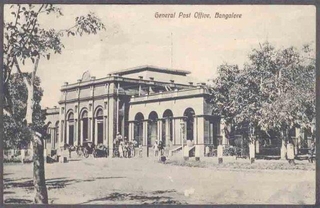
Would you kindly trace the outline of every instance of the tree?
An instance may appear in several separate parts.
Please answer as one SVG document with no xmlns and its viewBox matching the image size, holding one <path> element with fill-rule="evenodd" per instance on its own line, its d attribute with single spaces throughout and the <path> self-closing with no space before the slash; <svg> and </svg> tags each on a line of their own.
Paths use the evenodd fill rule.
<svg viewBox="0 0 320 208">
<path fill-rule="evenodd" d="M 238 65 L 230 65 L 226 63 L 219 66 L 218 69 L 218 75 L 209 88 L 210 95 L 209 102 L 213 103 L 213 108 L 212 112 L 216 115 L 221 117 L 224 121 L 225 127 L 221 130 L 225 135 L 230 140 L 230 135 L 228 129 L 234 122 L 234 117 L 238 114 L 234 106 L 234 101 L 231 97 L 231 89 L 233 89 L 235 84 L 237 84 L 237 80 L 239 76 L 240 71 Z"/>
<path fill-rule="evenodd" d="M 13 149 L 24 148 L 30 144 L 30 140 L 31 136 L 24 119 L 26 112 L 27 92 L 27 88 L 23 80 L 19 74 L 12 74 L 11 79 L 8 80 L 8 99 L 11 103 L 12 109 L 12 116 L 4 115 L 4 149 Z M 41 108 L 40 103 L 43 93 L 43 91 L 40 86 L 40 78 L 36 77 L 34 85 L 34 99 L 33 110 L 34 108 L 33 117 L 33 129 L 40 131 L 45 125 L 45 115 L 41 113 Z M 31 74 L 26 74 L 29 80 L 31 78 Z"/>
<path fill-rule="evenodd" d="M 295 126 L 306 127 L 310 127 L 315 117 L 315 60 L 312 55 L 312 51 L 308 45 L 304 46 L 302 52 L 292 47 L 276 50 L 273 46 L 266 42 L 257 49 L 253 49 L 249 56 L 249 62 L 240 70 L 231 65 L 225 64 L 222 67 L 234 71 L 231 73 L 223 72 L 221 74 L 221 65 L 219 69 L 219 75 L 214 84 L 211 95 L 214 108 L 222 116 L 227 118 L 228 122 L 240 128 L 249 125 L 253 129 L 258 128 L 262 130 L 267 134 L 271 130 L 279 132 L 284 143 L 288 137 L 289 130 Z M 224 80 L 232 80 L 228 83 Z M 222 93 L 222 95 L 215 95 L 218 93 Z"/>
<path fill-rule="evenodd" d="M 44 15 L 54 14 L 57 16 L 62 16 L 62 10 L 52 4 L 32 5 L 18 5 L 10 5 L 10 10 L 15 20 L 4 23 L 4 43 L 3 47 L 4 51 L 4 64 L 3 68 L 4 76 L 4 81 L 5 103 L 4 114 L 12 118 L 14 108 L 9 96 L 9 82 L 12 72 L 16 69 L 17 73 L 21 76 L 27 88 L 27 93 L 26 112 L 24 116 L 27 127 L 32 137 L 33 153 L 33 169 L 34 185 L 36 194 L 34 199 L 35 203 L 48 203 L 48 197 L 45 182 L 44 162 L 43 153 L 43 137 L 40 131 L 33 128 L 32 127 L 36 119 L 34 119 L 34 88 L 36 76 L 41 58 L 50 59 L 51 54 L 61 54 L 63 47 L 62 36 L 71 36 L 87 34 L 97 34 L 97 32 L 105 28 L 103 23 L 92 13 L 75 18 L 75 23 L 66 29 L 57 31 L 53 28 L 45 29 L 39 22 L 39 18 Z M 33 70 L 30 79 L 23 73 L 22 68 L 29 59 L 33 64 Z"/>
</svg>

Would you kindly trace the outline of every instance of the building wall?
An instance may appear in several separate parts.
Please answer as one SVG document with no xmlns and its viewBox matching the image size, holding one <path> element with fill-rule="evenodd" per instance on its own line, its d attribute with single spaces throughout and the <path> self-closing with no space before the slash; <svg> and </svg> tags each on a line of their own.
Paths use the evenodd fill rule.
<svg viewBox="0 0 320 208">
<path fill-rule="evenodd" d="M 50 123 L 48 127 L 48 132 L 50 136 L 50 139 L 46 140 L 46 145 L 47 153 L 49 153 L 51 149 L 55 149 L 57 147 L 59 138 L 56 139 L 57 141 L 58 142 L 55 142 L 56 132 L 57 130 L 56 125 L 59 121 L 59 114 L 58 110 L 59 110 L 57 107 L 57 112 L 55 113 L 51 113 L 47 115 L 46 116 L 46 123 Z M 51 111 L 54 111 L 56 109 L 51 109 Z"/>
<path fill-rule="evenodd" d="M 130 103 L 129 114 L 129 120 L 134 120 L 135 117 L 137 113 L 141 112 L 143 114 L 144 118 L 148 118 L 149 114 L 153 111 L 157 113 L 159 118 L 162 118 L 165 111 L 165 110 L 169 109 L 173 112 L 173 117 L 179 117 L 183 116 L 184 112 L 187 108 L 191 108 L 194 109 L 196 115 L 203 115 L 203 98 L 201 97 L 195 97 L 193 98 L 187 98 L 171 100 L 161 101 L 150 102 L 142 103 L 138 104 Z"/>
<path fill-rule="evenodd" d="M 189 77 L 185 76 L 164 73 L 151 71 L 141 71 L 143 72 L 139 72 L 131 74 L 121 75 L 124 77 L 130 78 L 139 79 L 139 76 L 142 76 L 144 80 L 150 80 L 150 77 L 153 77 L 155 81 L 168 82 L 168 83 L 172 82 L 169 80 L 174 80 L 175 83 L 184 84 L 188 84 L 189 81 L 192 81 Z"/>
<path fill-rule="evenodd" d="M 74 145 L 81 145 L 82 114 L 84 110 L 88 110 L 88 140 L 97 143 L 97 124 L 96 113 L 98 109 L 103 109 L 103 143 L 109 147 L 109 151 L 113 152 L 113 141 L 118 131 L 125 136 L 132 137 L 135 117 L 137 113 L 142 113 L 144 118 L 147 119 L 152 111 L 156 112 L 158 119 L 156 122 L 157 130 L 156 129 L 157 138 L 163 138 L 161 134 L 164 134 L 163 115 L 166 110 L 170 110 L 173 114 L 172 123 L 172 145 L 178 145 L 185 144 L 181 136 L 182 132 L 181 126 L 185 123 L 184 113 L 189 107 L 195 111 L 194 124 L 193 140 L 195 144 L 200 145 L 208 144 L 209 140 L 210 125 L 204 115 L 211 115 L 211 106 L 205 102 L 205 91 L 200 87 L 192 89 L 187 89 L 179 91 L 167 92 L 136 98 L 132 97 L 131 100 L 125 95 L 115 95 L 117 83 L 108 81 L 94 85 L 94 78 L 91 84 L 83 86 L 75 84 L 70 85 L 66 84 L 62 89 L 60 103 L 57 113 L 53 116 L 48 114 L 47 120 L 53 122 L 59 120 L 59 141 L 55 148 L 62 147 L 65 143 L 69 143 L 69 125 L 74 125 L 73 133 L 74 137 Z M 176 83 L 188 84 L 188 77 L 163 73 L 148 71 L 127 75 L 123 75 L 123 77 L 134 78 L 138 80 L 140 75 L 145 79 L 149 79 L 153 76 L 155 81 L 164 81 L 170 84 L 172 79 Z M 148 133 L 148 121 L 145 120 L 143 125 L 145 138 Z M 74 121 L 69 123 L 68 118 L 71 112 L 74 116 Z M 119 114 L 124 116 L 123 120 L 119 120 Z M 142 144 L 147 145 L 146 140 Z M 120 104 L 124 102 L 123 108 Z M 127 121 L 132 122 L 129 125 Z"/>
</svg>

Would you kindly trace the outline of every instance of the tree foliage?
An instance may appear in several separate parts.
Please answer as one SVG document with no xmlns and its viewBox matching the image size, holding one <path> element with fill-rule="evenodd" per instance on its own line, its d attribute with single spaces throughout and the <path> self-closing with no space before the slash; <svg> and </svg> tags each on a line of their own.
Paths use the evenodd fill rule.
<svg viewBox="0 0 320 208">
<path fill-rule="evenodd" d="M 228 123 L 241 128 L 245 124 L 249 124 L 253 127 L 259 128 L 267 132 L 271 130 L 279 132 L 287 131 L 291 128 L 296 126 L 308 128 L 314 125 L 315 113 L 315 60 L 313 57 L 313 52 L 307 44 L 301 50 L 291 47 L 283 49 L 276 49 L 267 42 L 252 50 L 248 57 L 248 61 L 240 71 L 237 66 L 226 64 L 219 67 L 219 76 L 214 81 L 211 91 L 211 95 L 214 111 L 225 119 Z"/>
<path fill-rule="evenodd" d="M 52 54 L 61 54 L 63 48 L 62 37 L 67 36 L 73 36 L 87 34 L 97 34 L 97 32 L 105 28 L 104 24 L 92 13 L 77 17 L 76 16 L 75 23 L 68 28 L 61 30 L 57 30 L 53 28 L 45 29 L 39 22 L 39 18 L 44 15 L 54 14 L 58 17 L 63 16 L 62 9 L 51 4 L 33 5 L 34 4 L 24 5 L 17 4 L 19 5 L 11 5 L 10 10 L 13 17 L 14 21 L 6 22 L 4 24 L 4 43 L 3 47 L 4 51 L 4 69 L 5 91 L 6 93 L 8 88 L 7 84 L 14 67 L 17 69 L 18 73 L 22 74 L 21 67 L 21 62 L 23 66 L 27 60 L 31 60 L 34 63 L 42 57 L 49 60 Z"/>
<path fill-rule="evenodd" d="M 6 117 L 7 127 L 7 135 L 15 139 L 13 145 L 19 144 L 19 141 L 28 141 L 25 137 L 32 139 L 33 153 L 33 171 L 35 194 L 34 203 L 39 203 L 48 204 L 48 198 L 45 180 L 44 159 L 43 155 L 44 143 L 44 125 L 42 115 L 37 113 L 42 110 L 37 102 L 42 95 L 42 91 L 37 88 L 40 83 L 36 76 L 39 66 L 40 59 L 44 58 L 49 60 L 52 54 L 61 54 L 64 47 L 62 40 L 63 36 L 71 36 L 87 34 L 95 34 L 99 31 L 105 28 L 102 22 L 92 13 L 75 18 L 75 23 L 66 29 L 60 30 L 53 28 L 47 28 L 39 23 L 41 16 L 45 15 L 54 14 L 59 17 L 63 15 L 62 10 L 58 7 L 51 4 L 31 5 L 10 5 L 10 11 L 14 21 L 8 21 L 4 23 L 4 43 L 3 47 L 4 51 L 3 61 L 4 87 L 4 94 L 5 100 L 4 113 Z M 25 91 L 17 92 L 18 88 L 14 88 L 9 81 L 14 80 L 12 74 L 15 68 L 18 75 L 17 81 L 20 83 L 16 85 L 22 89 L 26 86 L 27 93 Z M 33 71 L 29 74 L 25 74 L 24 66 L 27 60 L 33 64 Z M 13 132 L 14 128 L 19 128 L 22 132 Z M 23 81 L 24 86 L 18 81 L 19 77 Z M 14 123 L 16 115 L 18 118 L 18 122 Z M 19 93 L 21 93 L 21 97 L 16 99 Z M 26 106 L 24 109 L 24 102 Z M 37 95 L 37 92 L 41 94 Z"/>
<path fill-rule="evenodd" d="M 12 74 L 11 78 L 8 82 L 8 96 L 10 104 L 7 108 L 10 106 L 12 112 L 12 116 L 4 115 L 4 149 L 19 148 L 25 148 L 29 144 L 31 137 L 30 132 L 24 120 L 26 112 L 27 102 L 27 94 L 28 96 L 27 88 L 20 75 L 15 73 L 16 74 Z M 40 78 L 36 77 L 34 85 L 35 87 L 34 93 L 33 118 L 34 122 L 32 126 L 33 129 L 39 132 L 44 132 L 45 120 L 45 114 L 41 113 L 41 109 L 40 102 L 43 95 L 43 91 L 40 85 Z M 23 75 L 31 79 L 31 73 L 26 73 Z"/>
</svg>

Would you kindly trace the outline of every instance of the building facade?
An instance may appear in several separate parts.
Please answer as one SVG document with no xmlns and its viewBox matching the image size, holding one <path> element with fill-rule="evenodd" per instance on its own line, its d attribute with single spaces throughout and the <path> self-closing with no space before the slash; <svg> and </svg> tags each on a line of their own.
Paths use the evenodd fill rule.
<svg viewBox="0 0 320 208">
<path fill-rule="evenodd" d="M 57 149 L 65 144 L 76 146 L 88 141 L 98 144 L 102 143 L 108 147 L 109 152 L 113 152 L 115 136 L 118 132 L 130 141 L 134 140 L 143 147 L 145 156 L 150 156 L 151 148 L 157 139 L 163 141 L 167 149 L 172 150 L 178 149 L 188 143 L 198 150 L 203 157 L 206 145 L 217 146 L 219 137 L 224 145 L 228 142 L 221 132 L 222 124 L 219 117 L 212 115 L 211 107 L 207 100 L 209 94 L 205 83 L 196 83 L 188 76 L 191 72 L 180 70 L 174 70 L 148 66 L 129 69 L 113 72 L 106 77 L 99 79 L 92 77 L 87 73 L 75 83 L 71 84 L 65 83 L 62 87 L 59 105 L 53 108 L 46 109 L 47 121 L 50 125 L 48 130 L 51 137 L 47 142 L 47 150 Z"/>
<path fill-rule="evenodd" d="M 206 147 L 216 147 L 220 142 L 224 146 L 229 144 L 225 130 L 230 130 L 224 124 L 223 119 L 212 114 L 212 107 L 208 100 L 209 94 L 205 83 L 197 83 L 189 76 L 190 71 L 166 69 L 150 66 L 143 66 L 114 72 L 103 78 L 97 79 L 87 72 L 74 84 L 65 83 L 61 88 L 61 96 L 57 106 L 46 109 L 46 116 L 50 138 L 46 143 L 47 153 L 51 150 L 57 150 L 67 144 L 77 146 L 89 141 L 95 144 L 103 144 L 108 147 L 109 153 L 113 153 L 114 147 L 114 140 L 118 132 L 130 141 L 136 141 L 138 146 L 141 145 L 145 156 L 152 154 L 152 147 L 157 140 L 161 140 L 167 149 L 173 152 L 182 150 L 185 146 L 197 153 L 199 157 L 204 156 Z M 301 133 L 299 128 L 294 128 L 291 135 L 294 140 L 297 155 L 299 148 L 310 147 L 312 139 L 307 132 Z M 264 154 L 261 148 L 262 144 L 257 141 L 256 152 Z M 280 152 L 281 142 L 277 148 Z"/>
</svg>

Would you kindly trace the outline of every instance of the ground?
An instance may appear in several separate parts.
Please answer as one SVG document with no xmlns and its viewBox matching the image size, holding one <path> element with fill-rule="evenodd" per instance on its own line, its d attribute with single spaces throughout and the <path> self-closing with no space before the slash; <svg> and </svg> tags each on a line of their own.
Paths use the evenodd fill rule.
<svg viewBox="0 0 320 208">
<path fill-rule="evenodd" d="M 161 164 L 153 158 L 111 158 L 74 158 L 67 163 L 46 164 L 46 175 L 49 200 L 49 204 L 253 204 L 315 204 L 315 174 L 314 165 L 303 161 L 297 161 L 297 168 L 291 168 L 286 161 L 271 161 L 259 160 L 251 165 L 247 159 L 225 159 L 223 165 L 217 165 L 217 158 L 205 158 L 199 163 L 195 161 L 184 162 L 179 159 L 169 159 L 167 164 Z M 32 203 L 34 193 L 32 183 L 32 164 L 4 164 L 4 203 Z"/>
</svg>

